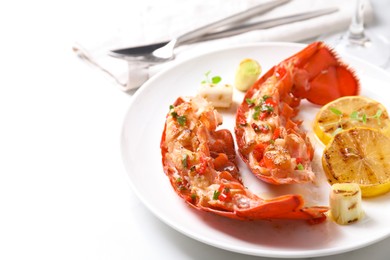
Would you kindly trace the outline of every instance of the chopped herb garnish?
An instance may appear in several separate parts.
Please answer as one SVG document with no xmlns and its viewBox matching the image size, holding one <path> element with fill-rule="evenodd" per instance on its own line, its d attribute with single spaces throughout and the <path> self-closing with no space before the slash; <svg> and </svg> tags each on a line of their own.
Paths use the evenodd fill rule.
<svg viewBox="0 0 390 260">
<path fill-rule="evenodd" d="M 245 100 L 248 105 L 255 105 L 255 101 L 257 100 L 254 99 L 246 98 L 246 100 Z"/>
<path fill-rule="evenodd" d="M 184 154 L 182 158 L 182 166 L 185 168 L 189 167 L 188 166 L 188 155 L 186 154 Z"/>
<path fill-rule="evenodd" d="M 253 119 L 257 120 L 259 119 L 259 115 L 261 111 L 260 112 L 261 107 L 259 106 L 255 106 L 254 108 L 254 112 L 252 116 Z"/>
<path fill-rule="evenodd" d="M 175 106 L 171 105 L 169 106 L 169 110 L 171 110 L 175 108 L 173 107 Z"/>
<path fill-rule="evenodd" d="M 181 126 L 184 126 L 185 125 L 187 120 L 185 116 L 177 116 L 176 118 L 178 122 Z"/>
<path fill-rule="evenodd" d="M 265 101 L 272 96 L 267 95 L 263 95 L 263 101 Z"/>
<path fill-rule="evenodd" d="M 266 112 L 270 113 L 274 111 L 274 107 L 273 106 L 264 104 L 261 109 L 262 112 Z"/>
<path fill-rule="evenodd" d="M 304 170 L 304 166 L 300 163 L 297 165 L 297 169 L 300 170 Z"/>
<path fill-rule="evenodd" d="M 215 190 L 213 194 L 213 200 L 217 200 L 220 194 L 220 192 L 216 190 Z"/>
<path fill-rule="evenodd" d="M 176 180 L 177 183 L 181 183 L 182 182 L 182 178 L 180 177 L 179 176 Z"/>
<path fill-rule="evenodd" d="M 171 111 L 171 116 L 176 119 L 181 126 L 184 126 L 187 120 L 185 116 L 183 115 L 184 116 L 180 116 L 176 113 L 178 112 L 173 111 L 172 113 Z"/>
<path fill-rule="evenodd" d="M 197 195 L 195 194 L 191 194 L 191 199 L 194 203 L 196 201 Z"/>
</svg>

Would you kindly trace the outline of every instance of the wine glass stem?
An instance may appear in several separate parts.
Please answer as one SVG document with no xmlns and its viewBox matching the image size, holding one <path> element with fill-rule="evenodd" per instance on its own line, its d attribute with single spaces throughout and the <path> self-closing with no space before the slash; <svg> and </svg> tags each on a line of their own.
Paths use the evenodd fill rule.
<svg viewBox="0 0 390 260">
<path fill-rule="evenodd" d="M 355 12 L 354 13 L 351 24 L 349 28 L 349 32 L 348 37 L 350 42 L 353 43 L 364 44 L 367 40 L 367 39 L 364 32 L 364 0 L 356 0 Z"/>
</svg>

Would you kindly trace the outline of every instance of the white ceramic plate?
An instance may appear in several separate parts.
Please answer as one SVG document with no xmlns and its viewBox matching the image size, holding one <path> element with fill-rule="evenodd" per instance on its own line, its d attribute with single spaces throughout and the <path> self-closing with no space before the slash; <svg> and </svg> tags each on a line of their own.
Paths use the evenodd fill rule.
<svg viewBox="0 0 390 260">
<path fill-rule="evenodd" d="M 240 253 L 260 256 L 293 258 L 322 256 L 340 253 L 363 247 L 386 238 L 390 233 L 390 195 L 385 195 L 374 199 L 364 200 L 363 205 L 366 214 L 364 219 L 352 225 L 341 226 L 328 219 L 324 224 L 310 225 L 300 221 L 262 221 L 244 222 L 228 219 L 192 209 L 176 195 L 162 169 L 160 147 L 160 140 L 169 106 L 180 96 L 195 95 L 205 72 L 211 70 L 211 75 L 221 75 L 225 83 L 233 83 L 236 67 L 243 58 L 253 58 L 261 63 L 264 73 L 274 65 L 303 48 L 302 44 L 266 43 L 264 44 L 248 45 L 211 52 L 179 63 L 152 78 L 135 94 L 124 121 L 122 140 L 122 151 L 124 161 L 133 189 L 145 205 L 160 219 L 183 234 L 213 246 Z M 312 137 L 316 152 L 313 166 L 319 176 L 316 184 L 296 185 L 277 187 L 265 184 L 253 176 L 242 162 L 239 163 L 244 183 L 253 191 L 264 198 L 291 192 L 303 194 L 308 204 L 328 205 L 329 186 L 324 177 L 319 161 L 323 148 L 319 141 Z M 390 81 L 390 75 L 366 63 L 349 57 L 343 57 L 355 70 L 362 83 L 362 94 L 373 98 L 389 106 L 390 95 L 384 91 Z M 243 98 L 243 94 L 237 91 L 234 95 L 235 105 L 230 109 L 222 112 L 224 119 L 223 127 L 233 130 L 235 110 Z M 303 101 L 300 116 L 305 122 L 304 127 L 311 132 L 311 123 L 319 108 Z"/>
</svg>

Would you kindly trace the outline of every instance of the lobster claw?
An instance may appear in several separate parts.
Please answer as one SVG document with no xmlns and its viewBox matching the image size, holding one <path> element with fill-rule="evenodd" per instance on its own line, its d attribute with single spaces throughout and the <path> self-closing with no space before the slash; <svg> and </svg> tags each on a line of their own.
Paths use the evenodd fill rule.
<svg viewBox="0 0 390 260">
<path fill-rule="evenodd" d="M 312 103 L 319 105 L 323 105 L 343 96 L 348 96 L 357 95 L 360 90 L 359 81 L 353 70 L 339 60 L 335 52 L 323 43 L 321 42 L 315 42 L 285 61 L 287 63 L 292 61 L 294 63 L 293 84 L 292 92 L 295 97 L 301 98 L 305 98 Z"/>
</svg>

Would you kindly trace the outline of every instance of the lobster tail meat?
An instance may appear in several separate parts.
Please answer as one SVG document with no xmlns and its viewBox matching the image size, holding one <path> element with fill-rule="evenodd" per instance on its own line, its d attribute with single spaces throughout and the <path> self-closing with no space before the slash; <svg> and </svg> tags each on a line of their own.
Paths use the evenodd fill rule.
<svg viewBox="0 0 390 260">
<path fill-rule="evenodd" d="M 245 187 L 241 180 L 239 170 L 236 164 L 235 149 L 232 134 L 227 130 L 216 130 L 222 122 L 222 117 L 207 101 L 200 97 L 178 98 L 170 108 L 166 121 L 160 145 L 162 154 L 162 160 L 164 171 L 168 177 L 172 186 L 176 192 L 180 196 L 191 206 L 196 209 L 239 220 L 276 219 L 302 219 L 312 223 L 320 223 L 326 219 L 324 213 L 329 209 L 325 207 L 305 207 L 303 199 L 300 195 L 287 195 L 268 200 L 260 198 Z"/>
<path fill-rule="evenodd" d="M 321 42 L 314 42 L 296 54 L 273 67 L 256 82 L 247 92 L 243 101 L 237 110 L 235 131 L 239 154 L 249 167 L 255 176 L 266 182 L 273 184 L 280 184 L 301 183 L 313 181 L 316 177 L 311 168 L 314 151 L 309 139 L 300 127 L 301 121 L 293 119 L 297 115 L 300 102 L 304 98 L 317 105 L 322 105 L 342 96 L 359 94 L 359 83 L 353 72 L 337 58 L 334 52 Z"/>
</svg>

